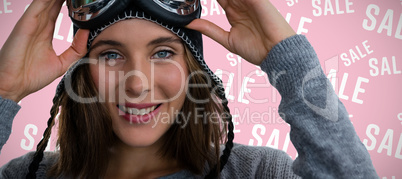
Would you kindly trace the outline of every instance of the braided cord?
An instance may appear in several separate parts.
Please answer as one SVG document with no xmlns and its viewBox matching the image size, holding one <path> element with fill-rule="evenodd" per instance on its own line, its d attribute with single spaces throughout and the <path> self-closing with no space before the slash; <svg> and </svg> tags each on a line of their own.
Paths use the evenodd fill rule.
<svg viewBox="0 0 402 179">
<path fill-rule="evenodd" d="M 220 165 L 219 171 L 221 172 L 228 161 L 230 155 L 233 147 L 234 134 L 233 129 L 234 131 L 234 127 L 232 119 L 232 115 L 230 114 L 230 110 L 228 106 L 228 100 L 226 99 L 224 91 L 222 86 L 222 82 L 218 83 L 219 96 L 222 100 L 222 104 L 224 108 L 228 115 L 227 120 L 228 124 L 228 128 L 227 141 L 225 145 L 222 156 L 220 156 Z M 214 179 L 218 177 L 217 174 L 217 166 L 216 164 L 206 177 L 204 178 L 209 179 Z"/>
<path fill-rule="evenodd" d="M 222 171 L 224 166 L 225 166 L 227 162 L 231 152 L 231 150 L 233 147 L 234 134 L 233 129 L 234 131 L 234 124 L 233 126 L 232 116 L 230 113 L 230 111 L 227 105 L 227 102 L 225 102 L 224 105 L 224 107 L 229 114 L 228 119 L 228 139 L 225 145 L 225 149 L 223 150 L 223 154 L 220 159 L 220 171 Z"/>
<path fill-rule="evenodd" d="M 60 93 L 59 87 L 54 98 L 53 99 L 53 105 L 50 111 L 50 113 L 51 117 L 49 118 L 47 123 L 47 127 L 44 132 L 43 137 L 39 143 L 38 143 L 36 152 L 35 153 L 32 161 L 29 166 L 29 171 L 27 175 L 26 174 L 26 179 L 36 179 L 36 173 L 39 167 L 40 162 L 43 160 L 44 152 L 46 148 L 51 134 L 51 130 L 53 126 L 54 119 L 56 116 L 58 112 L 58 106 L 56 103 L 59 97 Z"/>
</svg>

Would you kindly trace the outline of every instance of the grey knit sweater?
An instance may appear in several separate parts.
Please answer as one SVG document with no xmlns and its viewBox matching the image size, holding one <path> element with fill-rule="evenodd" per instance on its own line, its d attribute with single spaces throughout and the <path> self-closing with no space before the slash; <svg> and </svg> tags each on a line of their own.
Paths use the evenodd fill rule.
<svg viewBox="0 0 402 179">
<path fill-rule="evenodd" d="M 300 178 L 298 177 L 308 178 L 379 178 L 373 166 L 368 152 L 358 137 L 348 117 L 347 111 L 336 95 L 322 70 L 314 50 L 304 35 L 296 35 L 281 42 L 273 48 L 261 65 L 262 70 L 267 73 L 271 84 L 276 87 L 282 97 L 278 112 L 285 114 L 285 121 L 291 125 L 290 138 L 298 152 L 298 157 L 294 162 L 285 152 L 267 147 L 255 147 L 235 144 L 230 157 L 221 174 L 221 178 L 239 179 L 248 178 Z M 0 150 L 6 142 L 11 132 L 12 120 L 20 108 L 15 102 L 0 97 Z M 0 178 L 24 178 L 28 171 L 28 167 L 33 155 L 32 152 L 11 161 L 0 169 Z M 47 152 L 36 174 L 40 178 L 46 178 L 46 171 L 54 164 L 58 157 L 58 152 Z M 182 178 L 199 178 L 203 176 L 196 176 L 185 170 L 161 178 L 165 179 Z"/>
</svg>

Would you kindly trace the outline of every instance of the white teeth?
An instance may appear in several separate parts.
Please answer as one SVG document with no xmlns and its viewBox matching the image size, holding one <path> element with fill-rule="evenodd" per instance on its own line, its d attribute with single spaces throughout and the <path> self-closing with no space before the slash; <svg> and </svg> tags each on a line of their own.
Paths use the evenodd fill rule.
<svg viewBox="0 0 402 179">
<path fill-rule="evenodd" d="M 141 109 L 140 111 L 140 115 L 145 115 L 143 114 L 149 113 L 149 111 L 148 113 L 146 109 Z"/>
<path fill-rule="evenodd" d="M 140 109 L 134 108 L 129 108 L 124 106 L 120 106 L 120 109 L 124 112 L 134 115 L 143 115 L 148 114 L 153 111 L 155 110 L 156 106 L 154 106 L 147 108 Z"/>
<path fill-rule="evenodd" d="M 130 111 L 130 114 L 139 114 L 139 109 L 133 108 L 130 109 L 133 111 Z"/>
</svg>

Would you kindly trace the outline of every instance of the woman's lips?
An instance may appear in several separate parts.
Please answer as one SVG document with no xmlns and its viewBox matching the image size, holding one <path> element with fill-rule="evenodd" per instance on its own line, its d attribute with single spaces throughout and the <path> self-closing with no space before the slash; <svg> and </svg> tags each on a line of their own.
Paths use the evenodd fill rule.
<svg viewBox="0 0 402 179">
<path fill-rule="evenodd" d="M 160 104 L 158 103 L 140 103 L 142 104 L 138 103 L 125 103 L 124 105 L 125 107 L 134 108 L 140 109 L 147 108 L 154 106 L 156 106 Z"/>
<path fill-rule="evenodd" d="M 147 123 L 151 120 L 153 116 L 159 112 L 161 104 L 155 104 L 147 103 L 141 104 L 127 103 L 123 105 L 117 105 L 118 111 L 119 109 L 119 114 L 122 114 L 122 117 L 126 120 L 132 124 L 136 124 Z"/>
</svg>

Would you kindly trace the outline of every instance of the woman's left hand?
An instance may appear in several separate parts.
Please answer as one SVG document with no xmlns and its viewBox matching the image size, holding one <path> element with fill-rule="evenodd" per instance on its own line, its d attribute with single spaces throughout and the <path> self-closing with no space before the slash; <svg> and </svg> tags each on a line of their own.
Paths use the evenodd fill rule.
<svg viewBox="0 0 402 179">
<path fill-rule="evenodd" d="M 222 7 L 225 10 L 227 18 L 232 27 L 229 32 L 224 30 L 215 24 L 203 19 L 196 19 L 186 26 L 188 28 L 199 31 L 216 41 L 232 52 L 241 56 L 252 64 L 260 65 L 270 51 L 276 44 L 285 39 L 296 34 L 295 32 L 285 20 L 275 7 L 267 0 L 218 0 L 218 2 Z"/>
</svg>

